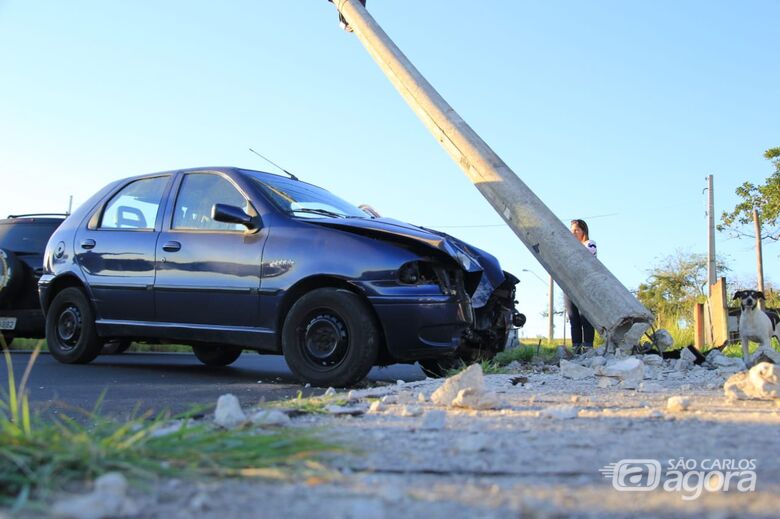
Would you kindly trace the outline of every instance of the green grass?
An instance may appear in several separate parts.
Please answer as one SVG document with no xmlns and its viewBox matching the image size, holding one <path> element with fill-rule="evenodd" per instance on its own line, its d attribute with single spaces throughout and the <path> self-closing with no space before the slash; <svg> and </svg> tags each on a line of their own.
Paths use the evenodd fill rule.
<svg viewBox="0 0 780 519">
<path fill-rule="evenodd" d="M 557 348 L 562 342 L 556 341 L 549 343 L 540 341 L 534 345 L 521 342 L 519 346 L 499 353 L 491 359 L 481 361 L 482 371 L 486 374 L 501 374 L 505 372 L 505 367 L 514 361 L 522 363 L 529 363 L 536 356 L 546 363 L 557 363 Z M 464 363 L 460 366 L 447 371 L 446 376 L 452 376 L 462 371 L 469 366 Z"/>
<path fill-rule="evenodd" d="M 146 481 L 161 476 L 191 477 L 210 476 L 249 476 L 288 477 L 312 464 L 312 459 L 322 452 L 341 450 L 308 433 L 288 429 L 272 432 L 253 429 L 225 430 L 191 418 L 201 409 L 173 417 L 166 412 L 153 416 L 146 414 L 121 422 L 102 416 L 98 406 L 77 420 L 63 415 L 46 420 L 31 412 L 26 390 L 30 372 L 39 350 L 35 350 L 20 382 L 16 385 L 9 351 L 3 349 L 8 375 L 8 388 L 0 397 L 0 505 L 17 509 L 32 500 L 43 500 L 51 493 L 75 483 L 86 482 L 108 471 L 120 471 L 133 481 Z M 155 435 L 156 430 L 170 425 L 172 419 L 180 420 L 178 429 L 168 435 Z"/>
<path fill-rule="evenodd" d="M 261 403 L 262 407 L 281 409 L 289 409 L 304 414 L 327 414 L 326 406 L 333 405 L 341 406 L 346 405 L 348 401 L 343 394 L 339 394 L 332 396 L 316 396 L 303 398 L 301 391 L 298 391 L 297 397 L 284 400 L 280 400 Z"/>
</svg>

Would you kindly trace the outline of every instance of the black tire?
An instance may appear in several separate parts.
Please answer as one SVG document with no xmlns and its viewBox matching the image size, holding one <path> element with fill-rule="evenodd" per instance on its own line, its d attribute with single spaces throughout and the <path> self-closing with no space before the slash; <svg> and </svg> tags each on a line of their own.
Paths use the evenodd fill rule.
<svg viewBox="0 0 780 519">
<path fill-rule="evenodd" d="M 309 292 L 296 301 L 286 316 L 282 332 L 282 350 L 288 366 L 297 377 L 316 386 L 330 386 L 339 387 L 350 386 L 365 378 L 377 359 L 380 347 L 380 335 L 378 326 L 372 312 L 356 294 L 343 289 L 321 288 Z"/>
<path fill-rule="evenodd" d="M 132 341 L 125 339 L 120 339 L 118 340 L 114 340 L 104 343 L 100 353 L 102 355 L 110 355 L 121 354 L 125 352 L 132 345 Z"/>
<path fill-rule="evenodd" d="M 62 363 L 71 364 L 89 363 L 99 355 L 102 347 L 102 342 L 98 336 L 95 327 L 94 314 L 86 296 L 79 288 L 71 287 L 60 291 L 53 300 L 46 315 L 46 337 L 49 351 L 54 358 Z"/>
<path fill-rule="evenodd" d="M 23 265 L 18 259 L 14 253 L 6 249 L 0 249 L 0 301 L 9 300 L 16 294 L 23 278 Z"/>
<path fill-rule="evenodd" d="M 447 376 L 450 371 L 463 367 L 465 363 L 461 358 L 454 358 L 430 359 L 420 360 L 419 363 L 421 368 L 425 375 L 431 378 L 441 378 Z"/>
<path fill-rule="evenodd" d="M 215 367 L 220 367 L 229 365 L 236 361 L 242 353 L 242 349 L 238 347 L 225 347 L 210 345 L 193 345 L 193 351 L 195 355 L 204 365 Z"/>
</svg>

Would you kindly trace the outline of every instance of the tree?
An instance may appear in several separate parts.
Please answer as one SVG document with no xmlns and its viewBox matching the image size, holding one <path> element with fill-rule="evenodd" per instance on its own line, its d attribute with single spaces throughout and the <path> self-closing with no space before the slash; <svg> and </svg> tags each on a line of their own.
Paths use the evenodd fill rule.
<svg viewBox="0 0 780 519">
<path fill-rule="evenodd" d="M 706 290 L 708 281 L 707 272 L 707 255 L 677 251 L 675 254 L 662 259 L 659 265 L 651 269 L 647 281 L 639 286 L 637 296 L 640 302 L 655 314 L 659 325 L 663 326 L 681 321 L 690 324 L 692 319 L 694 303 L 706 301 Z M 730 269 L 718 261 L 716 266 L 719 272 L 726 272 Z"/>
<path fill-rule="evenodd" d="M 731 212 L 722 212 L 721 223 L 717 227 L 719 231 L 727 230 L 737 237 L 747 236 L 755 238 L 756 236 L 741 229 L 742 226 L 752 224 L 753 220 L 753 211 L 758 209 L 761 219 L 760 239 L 780 240 L 780 147 L 768 149 L 763 156 L 772 162 L 775 168 L 775 172 L 767 178 L 765 183 L 757 186 L 750 182 L 746 182 L 736 189 L 736 194 L 742 199 Z"/>
</svg>

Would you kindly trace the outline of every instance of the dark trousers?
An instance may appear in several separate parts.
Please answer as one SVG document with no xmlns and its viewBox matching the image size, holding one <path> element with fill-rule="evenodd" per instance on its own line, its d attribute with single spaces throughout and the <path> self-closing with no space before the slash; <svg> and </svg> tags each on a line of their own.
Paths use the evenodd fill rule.
<svg viewBox="0 0 780 519">
<path fill-rule="evenodd" d="M 568 297 L 565 297 L 564 300 L 566 311 L 569 317 L 571 328 L 572 345 L 583 344 L 593 345 L 594 339 L 594 328 L 585 317 L 581 315 L 578 309 Z"/>
</svg>

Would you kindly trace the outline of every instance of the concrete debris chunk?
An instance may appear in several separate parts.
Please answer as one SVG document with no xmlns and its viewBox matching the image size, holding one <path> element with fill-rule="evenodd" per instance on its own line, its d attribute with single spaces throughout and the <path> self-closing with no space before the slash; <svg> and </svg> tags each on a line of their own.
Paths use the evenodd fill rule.
<svg viewBox="0 0 780 519">
<path fill-rule="evenodd" d="M 673 346 L 674 340 L 670 333 L 666 330 L 662 329 L 658 329 L 651 337 L 652 341 L 654 345 L 658 348 L 661 353 L 665 351 Z"/>
<path fill-rule="evenodd" d="M 400 416 L 405 417 L 414 417 L 422 415 L 422 410 L 419 406 L 411 405 L 403 405 L 400 410 Z"/>
<path fill-rule="evenodd" d="M 657 368 L 653 366 L 651 366 L 645 365 L 644 370 L 644 379 L 647 380 L 651 380 L 659 378 L 659 372 Z"/>
<path fill-rule="evenodd" d="M 241 408 L 238 398 L 231 394 L 224 394 L 219 397 L 215 411 L 215 423 L 218 425 L 227 429 L 233 429 L 239 427 L 247 421 L 247 417 Z"/>
<path fill-rule="evenodd" d="M 579 380 L 595 376 L 594 369 L 582 366 L 576 363 L 561 359 L 560 362 L 560 374 L 565 378 L 575 380 Z"/>
<path fill-rule="evenodd" d="M 724 393 L 726 397 L 731 400 L 738 399 L 776 399 L 780 398 L 780 383 L 778 377 L 780 373 L 775 364 L 763 362 L 751 368 L 749 372 L 744 372 L 736 373 L 727 380 L 724 385 Z"/>
<path fill-rule="evenodd" d="M 459 391 L 457 396 L 452 401 L 450 405 L 453 407 L 481 410 L 496 409 L 500 407 L 500 402 L 496 393 L 476 390 L 472 388 L 464 388 Z"/>
<path fill-rule="evenodd" d="M 780 364 L 780 353 L 770 348 L 761 348 L 756 351 L 752 357 L 751 362 L 755 365 L 764 362 L 775 364 Z"/>
<path fill-rule="evenodd" d="M 124 476 L 116 471 L 100 476 L 95 482 L 94 490 L 89 494 L 65 498 L 55 503 L 51 509 L 51 514 L 56 517 L 78 519 L 101 519 L 113 517 L 127 517 L 139 514 L 139 508 L 133 500 L 126 496 L 127 482 Z"/>
<path fill-rule="evenodd" d="M 663 391 L 663 387 L 659 384 L 654 382 L 641 382 L 637 388 L 638 392 L 647 393 L 654 393 Z"/>
<path fill-rule="evenodd" d="M 599 388 L 605 389 L 613 386 L 619 383 L 616 379 L 608 377 L 599 377 L 598 383 L 597 384 Z"/>
<path fill-rule="evenodd" d="M 445 428 L 446 424 L 447 413 L 445 411 L 436 409 L 427 412 L 423 417 L 420 429 L 425 430 L 441 430 Z"/>
<path fill-rule="evenodd" d="M 666 409 L 671 412 L 682 412 L 688 410 L 690 407 L 691 401 L 689 397 L 679 396 L 675 396 L 668 399 Z"/>
<path fill-rule="evenodd" d="M 336 395 L 336 391 L 335 388 L 331 387 L 328 387 L 322 396 L 325 397 L 331 397 Z"/>
<path fill-rule="evenodd" d="M 387 408 L 385 404 L 378 400 L 372 402 L 368 410 L 368 414 L 380 414 L 386 412 Z"/>
<path fill-rule="evenodd" d="M 678 371 L 688 371 L 693 368 L 694 365 L 693 362 L 686 358 L 682 358 L 677 359 L 675 363 L 674 368 Z M 686 351 L 688 350 L 683 350 Z"/>
<path fill-rule="evenodd" d="M 281 411 L 273 409 L 261 409 L 252 414 L 250 421 L 257 426 L 285 426 L 291 423 L 290 417 L 285 413 Z"/>
<path fill-rule="evenodd" d="M 630 352 L 634 349 L 634 347 L 639 345 L 641 339 L 646 331 L 649 327 L 649 323 L 635 323 L 624 335 L 621 342 L 618 347 L 621 351 Z"/>
<path fill-rule="evenodd" d="M 380 401 L 384 404 L 389 405 L 398 404 L 399 400 L 398 395 L 388 395 L 381 397 Z"/>
<path fill-rule="evenodd" d="M 541 411 L 540 416 L 547 418 L 563 420 L 577 418 L 580 409 L 575 406 L 570 406 L 564 405 L 562 406 L 551 407 Z"/>
<path fill-rule="evenodd" d="M 697 357 L 689 348 L 683 348 L 680 352 L 680 359 L 683 360 L 683 359 L 688 361 L 692 364 L 696 363 Z"/>
<path fill-rule="evenodd" d="M 641 360 L 635 357 L 629 357 L 620 360 L 609 362 L 604 366 L 596 369 L 596 374 L 604 376 L 619 378 L 621 380 L 631 380 L 636 382 L 637 384 L 644 379 L 644 365 Z"/>
<path fill-rule="evenodd" d="M 480 364 L 473 364 L 465 370 L 453 376 L 446 379 L 443 383 L 431 396 L 431 401 L 437 405 L 449 406 L 462 389 L 470 388 L 475 391 L 480 392 L 484 391 L 484 379 L 482 369 Z"/>
<path fill-rule="evenodd" d="M 589 366 L 590 368 L 594 368 L 605 365 L 606 363 L 606 358 L 602 356 L 594 356 L 589 359 Z"/>
<path fill-rule="evenodd" d="M 654 354 L 643 355 L 642 359 L 643 363 L 647 366 L 659 367 L 663 366 L 663 359 L 661 356 Z"/>
</svg>

